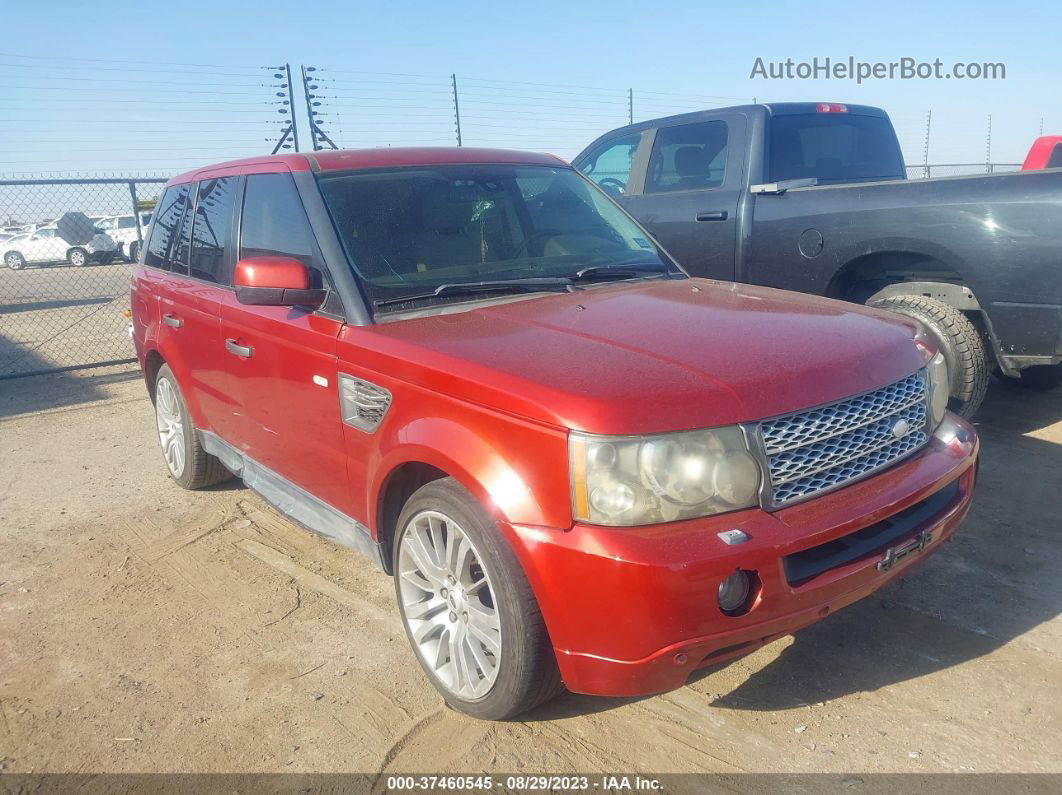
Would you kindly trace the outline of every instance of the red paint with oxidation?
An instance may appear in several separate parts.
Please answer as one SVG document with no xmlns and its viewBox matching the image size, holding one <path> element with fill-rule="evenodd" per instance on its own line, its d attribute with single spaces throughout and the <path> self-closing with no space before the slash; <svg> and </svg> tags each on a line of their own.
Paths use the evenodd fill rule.
<svg viewBox="0 0 1062 795">
<path fill-rule="evenodd" d="M 309 273 L 306 267 L 297 260 L 288 257 L 272 256 L 245 257 L 236 263 L 233 277 L 234 285 L 238 287 L 261 288 L 279 288 L 299 290 L 309 289 Z"/>
<path fill-rule="evenodd" d="M 143 366 L 155 355 L 172 364 L 197 427 L 215 432 L 254 458 L 380 534 L 381 499 L 393 473 L 408 463 L 430 464 L 458 480 L 483 504 L 523 565 L 542 609 L 567 687 L 585 693 L 635 695 L 680 686 L 697 666 L 743 653 L 863 597 L 925 557 L 925 551 L 879 572 L 874 559 L 860 560 L 792 588 L 781 571 L 781 556 L 855 532 L 959 481 L 955 499 L 920 529 L 933 529 L 933 550 L 952 534 L 970 506 L 978 444 L 972 428 L 949 414 L 927 447 L 896 466 L 832 493 L 773 513 L 755 509 L 653 526 L 609 529 L 573 522 L 569 484 L 567 436 L 571 428 L 605 434 L 638 434 L 724 425 L 780 415 L 872 390 L 915 372 L 926 360 L 913 341 L 915 326 L 896 316 L 821 298 L 744 285 L 698 280 L 618 284 L 358 327 L 310 310 L 240 305 L 230 290 L 138 266 L 133 275 L 134 340 Z M 469 149 L 384 149 L 254 158 L 188 172 L 173 183 L 221 175 L 481 162 L 565 165 L 549 155 Z M 341 424 L 335 390 L 311 385 L 311 376 L 324 373 L 332 385 L 339 372 L 364 378 L 391 391 L 393 405 L 375 434 Z M 714 602 L 718 583 L 737 567 L 757 570 L 763 593 L 747 615 L 725 617 Z M 182 335 L 159 320 L 174 303 L 195 314 L 194 333 Z M 238 279 L 249 284 L 278 276 L 260 259 L 237 267 Z M 227 356 L 222 343 L 227 337 L 256 349 L 249 360 Z M 733 527 L 746 531 L 750 542 L 731 548 L 716 535 Z"/>
</svg>

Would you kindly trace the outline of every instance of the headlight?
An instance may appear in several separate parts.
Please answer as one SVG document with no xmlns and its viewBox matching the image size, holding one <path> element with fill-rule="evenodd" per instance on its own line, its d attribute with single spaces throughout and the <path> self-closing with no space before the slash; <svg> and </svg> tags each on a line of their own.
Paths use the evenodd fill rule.
<svg viewBox="0 0 1062 795">
<path fill-rule="evenodd" d="M 936 428 L 942 420 L 947 407 L 950 394 L 950 381 L 946 362 L 942 353 L 937 352 L 929 362 L 926 368 L 928 393 L 927 397 L 930 419 L 930 431 Z"/>
<path fill-rule="evenodd" d="M 575 432 L 570 433 L 570 469 L 575 519 L 603 525 L 632 526 L 704 516 L 756 505 L 761 478 L 760 467 L 747 448 L 744 436 L 738 427 L 729 427 L 640 437 L 619 437 L 597 436 Z"/>
</svg>

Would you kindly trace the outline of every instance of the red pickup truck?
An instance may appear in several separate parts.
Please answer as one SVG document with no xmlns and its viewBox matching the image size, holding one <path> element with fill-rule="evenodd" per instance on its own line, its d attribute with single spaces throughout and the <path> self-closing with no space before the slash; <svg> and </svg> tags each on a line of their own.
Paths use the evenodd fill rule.
<svg viewBox="0 0 1062 795">
<path fill-rule="evenodd" d="M 1062 136 L 1040 136 L 1032 145 L 1022 166 L 1022 171 L 1062 167 Z"/>
<path fill-rule="evenodd" d="M 979 446 L 971 425 L 947 412 L 948 377 L 943 357 L 912 320 L 840 301 L 688 277 L 631 217 L 579 172 L 551 156 L 468 148 L 349 151 L 265 157 L 202 168 L 171 180 L 161 196 L 132 284 L 133 333 L 169 475 L 182 487 L 199 488 L 235 475 L 302 526 L 362 552 L 393 579 L 405 632 L 425 675 L 451 705 L 477 717 L 505 719 L 567 687 L 581 693 L 638 696 L 680 686 L 700 667 L 743 654 L 864 597 L 936 550 L 953 534 L 969 508 Z"/>
</svg>

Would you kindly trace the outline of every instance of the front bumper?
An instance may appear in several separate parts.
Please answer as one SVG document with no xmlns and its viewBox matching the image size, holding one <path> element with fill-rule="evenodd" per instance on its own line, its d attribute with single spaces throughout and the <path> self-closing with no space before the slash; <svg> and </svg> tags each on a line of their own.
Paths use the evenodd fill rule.
<svg viewBox="0 0 1062 795">
<path fill-rule="evenodd" d="M 568 531 L 507 524 L 501 527 L 513 543 L 539 601 L 566 686 L 575 692 L 617 696 L 645 695 L 682 686 L 695 669 L 741 655 L 814 622 L 866 596 L 907 570 L 950 538 L 970 508 L 979 445 L 972 427 L 949 413 L 924 450 L 877 475 L 818 498 L 772 513 L 756 509 L 663 525 L 620 529 L 577 524 Z M 783 558 L 891 520 L 895 524 L 904 510 L 914 520 L 882 547 L 861 550 L 860 555 L 800 581 L 789 582 Z M 715 596 L 719 583 L 737 568 L 755 571 L 761 588 L 747 614 L 730 617 L 719 611 Z M 879 566 L 886 553 L 918 538 L 925 545 L 891 564 Z M 716 535 L 734 528 L 742 530 L 750 540 L 732 547 Z"/>
</svg>

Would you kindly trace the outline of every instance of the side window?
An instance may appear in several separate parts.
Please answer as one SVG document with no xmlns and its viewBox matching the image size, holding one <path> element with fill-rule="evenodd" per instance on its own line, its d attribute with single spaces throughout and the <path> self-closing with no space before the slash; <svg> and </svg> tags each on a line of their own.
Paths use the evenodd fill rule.
<svg viewBox="0 0 1062 795">
<path fill-rule="evenodd" d="M 189 187 L 189 191 L 185 199 L 185 209 L 180 229 L 173 246 L 170 259 L 170 264 L 172 271 L 187 274 L 189 270 L 189 262 L 193 216 L 193 209 L 196 203 L 197 183 L 192 183 Z"/>
<path fill-rule="evenodd" d="M 241 227 L 240 257 L 263 256 L 285 256 L 294 258 L 311 268 L 315 267 L 314 258 L 314 239 L 300 198 L 290 174 L 263 174 L 247 176 Z"/>
<path fill-rule="evenodd" d="M 46 228 L 38 231 L 35 236 L 39 238 L 54 238 L 56 235 L 56 229 L 52 228 Z"/>
<path fill-rule="evenodd" d="M 1062 167 L 1062 143 L 1055 145 L 1045 168 L 1053 168 Z"/>
<path fill-rule="evenodd" d="M 158 202 L 158 208 L 155 212 L 156 223 L 152 224 L 150 237 L 144 255 L 144 265 L 167 270 L 173 270 L 172 255 L 177 247 L 177 240 L 180 234 L 180 226 L 189 202 L 190 185 L 184 184 L 168 188 Z"/>
<path fill-rule="evenodd" d="M 124 217 L 119 218 L 117 228 L 120 229 L 131 229 L 135 228 L 135 220 L 132 216 Z"/>
<path fill-rule="evenodd" d="M 229 277 L 225 269 L 225 250 L 228 240 L 238 179 L 234 177 L 225 177 L 217 179 L 205 180 L 199 184 L 198 198 L 191 235 L 189 266 L 191 276 L 213 282 L 228 283 Z"/>
<path fill-rule="evenodd" d="M 641 134 L 633 134 L 625 137 L 605 142 L 585 158 L 579 168 L 584 174 L 607 192 L 614 196 L 622 195 L 625 191 L 629 179 L 634 157 L 641 138 Z"/>
<path fill-rule="evenodd" d="M 728 128 L 724 121 L 710 121 L 693 124 L 665 127 L 658 130 L 649 165 L 645 188 L 645 193 L 689 190 L 719 187 L 724 183 L 728 144 Z"/>
</svg>

